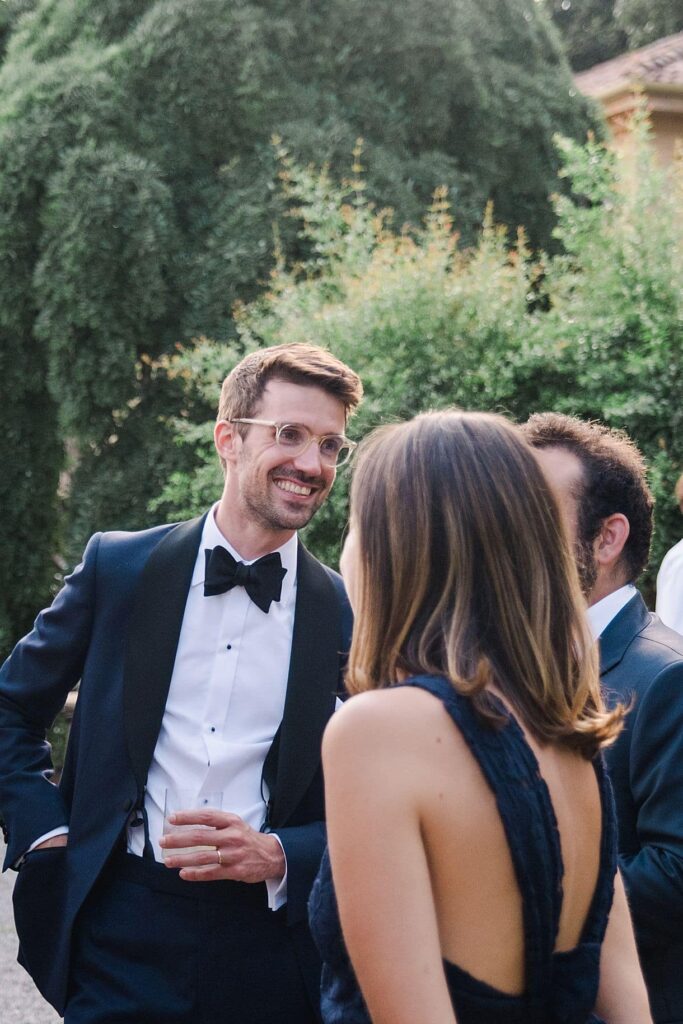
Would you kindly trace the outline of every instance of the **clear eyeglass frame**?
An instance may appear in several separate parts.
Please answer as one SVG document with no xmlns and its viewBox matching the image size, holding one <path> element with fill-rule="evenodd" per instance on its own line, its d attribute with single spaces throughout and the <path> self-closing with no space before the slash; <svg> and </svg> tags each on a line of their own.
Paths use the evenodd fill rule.
<svg viewBox="0 0 683 1024">
<path fill-rule="evenodd" d="M 303 454 L 314 440 L 318 446 L 321 462 L 329 466 L 339 468 L 347 464 L 358 443 L 338 434 L 315 435 L 304 424 L 290 423 L 278 423 L 274 421 L 252 418 L 235 418 L 228 421 L 231 423 L 268 426 L 274 430 L 276 444 L 293 457 Z"/>
</svg>

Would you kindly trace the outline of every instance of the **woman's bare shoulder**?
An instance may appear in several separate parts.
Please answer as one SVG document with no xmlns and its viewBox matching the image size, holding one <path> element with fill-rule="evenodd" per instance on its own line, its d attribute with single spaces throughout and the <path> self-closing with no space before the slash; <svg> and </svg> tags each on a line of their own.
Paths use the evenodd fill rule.
<svg viewBox="0 0 683 1024">
<path fill-rule="evenodd" d="M 376 750 L 380 747 L 402 750 L 420 746 L 445 730 L 457 743 L 458 731 L 452 727 L 450 718 L 441 701 L 426 691 L 415 687 L 396 686 L 364 692 L 349 698 L 333 716 L 326 729 L 324 741 L 324 750 L 367 747 Z"/>
</svg>

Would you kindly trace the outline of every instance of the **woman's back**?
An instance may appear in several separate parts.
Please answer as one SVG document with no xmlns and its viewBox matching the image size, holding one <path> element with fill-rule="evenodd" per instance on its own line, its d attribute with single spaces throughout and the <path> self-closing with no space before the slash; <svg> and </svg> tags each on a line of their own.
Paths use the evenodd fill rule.
<svg viewBox="0 0 683 1024">
<path fill-rule="evenodd" d="M 566 1019 L 587 1022 L 597 994 L 599 943 L 604 935 L 615 869 L 614 830 L 609 801 L 601 800 L 599 776 L 591 763 L 556 746 L 532 749 L 513 718 L 498 731 L 479 721 L 470 704 L 442 677 L 421 677 L 406 685 L 362 696 L 340 714 L 348 717 L 346 728 L 357 736 L 355 759 L 362 757 L 363 733 L 370 742 L 377 775 L 371 779 L 363 769 L 368 802 L 379 805 L 374 817 L 382 818 L 393 799 L 397 801 L 396 835 L 384 836 L 393 879 L 401 879 L 401 860 L 406 881 L 397 892 L 383 894 L 377 879 L 355 879 L 352 885 L 369 884 L 368 900 L 384 902 L 388 934 L 417 929 L 417 940 L 393 941 L 394 956 L 429 960 L 430 938 L 419 909 L 427 889 L 431 892 L 438 930 L 439 957 L 444 961 L 450 999 L 460 1021 L 552 1021 L 555 1010 L 570 1014 Z M 324 869 L 312 902 L 312 926 L 328 965 L 323 976 L 323 1006 L 325 1010 L 326 980 L 340 971 L 335 958 L 341 947 L 330 933 L 336 931 Z M 333 983 L 327 990 L 326 1020 L 367 1021 L 361 1006 L 333 1007 L 344 987 Z M 414 808 L 413 831 L 399 819 L 398 804 Z M 435 1020 L 424 1007 L 415 1006 L 416 1019 Z M 344 892 L 339 901 L 344 914 Z"/>
<path fill-rule="evenodd" d="M 445 707 L 424 692 L 413 690 L 411 695 L 393 697 L 416 705 L 410 718 L 421 721 L 420 731 L 428 732 L 442 719 L 439 737 L 423 770 L 423 835 L 428 856 L 443 957 L 501 991 L 519 995 L 525 988 L 524 932 L 522 894 L 497 800 L 504 800 L 507 818 L 523 850 L 529 837 L 519 831 L 521 806 L 528 792 L 514 793 L 519 777 L 504 791 L 494 791 L 483 772 L 480 758 L 488 759 L 488 770 L 495 775 L 498 752 L 480 739 L 483 734 L 475 731 L 471 741 L 478 746 L 475 756 L 459 728 L 453 728 Z M 508 756 L 523 774 L 530 766 L 522 748 L 526 740 L 540 768 L 538 817 L 527 824 L 538 845 L 537 856 L 551 862 L 548 873 L 557 867 L 552 837 L 553 821 L 543 818 L 545 783 L 557 823 L 563 869 L 560 922 L 553 948 L 565 952 L 579 944 L 598 880 L 602 827 L 602 805 L 594 766 L 579 755 L 555 745 L 540 746 L 527 734 L 514 736 Z M 501 773 L 510 773 L 508 761 L 500 767 Z M 545 820 L 546 834 L 540 830 Z"/>
</svg>

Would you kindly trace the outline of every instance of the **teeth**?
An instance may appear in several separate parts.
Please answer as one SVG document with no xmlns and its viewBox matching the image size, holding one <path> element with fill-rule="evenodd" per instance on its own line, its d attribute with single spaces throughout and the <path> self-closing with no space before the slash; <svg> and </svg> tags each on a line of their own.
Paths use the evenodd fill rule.
<svg viewBox="0 0 683 1024">
<path fill-rule="evenodd" d="M 279 488 L 289 492 L 304 496 L 309 496 L 312 492 L 312 488 L 296 484 L 291 481 L 276 481 L 276 483 Z"/>
</svg>

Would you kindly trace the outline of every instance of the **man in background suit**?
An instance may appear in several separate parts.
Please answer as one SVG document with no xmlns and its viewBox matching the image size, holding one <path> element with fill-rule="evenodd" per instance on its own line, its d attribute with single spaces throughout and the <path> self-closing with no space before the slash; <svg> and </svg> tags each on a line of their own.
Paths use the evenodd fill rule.
<svg viewBox="0 0 683 1024">
<path fill-rule="evenodd" d="M 532 416 L 523 428 L 559 498 L 573 540 L 591 625 L 600 645 L 601 680 L 608 701 L 634 701 L 623 731 L 606 755 L 614 790 L 619 824 L 619 866 L 626 886 L 653 1015 L 657 1024 L 683 1024 L 683 639 L 648 611 L 634 584 L 647 564 L 653 521 L 653 500 L 647 485 L 642 455 L 624 433 L 568 416 L 548 413 Z"/>
<path fill-rule="evenodd" d="M 285 345 L 249 354 L 224 381 L 214 441 L 226 476 L 220 502 L 196 521 L 129 534 L 107 533 L 93 536 L 77 569 L 0 670 L 0 806 L 8 848 L 5 866 L 19 867 L 14 896 L 21 959 L 42 992 L 71 1024 L 310 1024 L 318 1020 L 319 966 L 307 927 L 306 902 L 325 842 L 319 742 L 340 688 L 341 661 L 350 639 L 350 614 L 340 577 L 308 554 L 295 535 L 321 506 L 353 444 L 345 439 L 346 420 L 362 396 L 358 376 L 328 352 L 310 345 Z M 46 730 L 79 678 L 80 688 L 61 785 L 53 786 Z M 192 811 L 177 821 L 192 827 L 181 836 L 162 837 L 166 791 L 191 790 L 200 806 L 206 794 L 222 791 L 222 809 Z"/>
</svg>

